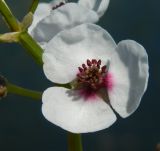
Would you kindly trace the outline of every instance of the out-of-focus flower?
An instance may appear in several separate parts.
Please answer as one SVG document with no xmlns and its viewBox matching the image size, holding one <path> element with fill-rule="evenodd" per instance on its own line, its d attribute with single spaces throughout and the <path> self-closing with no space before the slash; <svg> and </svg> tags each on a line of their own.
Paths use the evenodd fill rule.
<svg viewBox="0 0 160 151">
<path fill-rule="evenodd" d="M 112 110 L 116 111 L 121 117 L 126 118 L 136 110 L 146 89 L 149 75 L 148 68 L 148 57 L 144 47 L 132 40 L 124 40 L 116 44 L 107 31 L 96 25 L 92 24 L 83 24 L 71 29 L 63 31 L 56 35 L 46 46 L 43 56 L 44 67 L 43 67 L 46 77 L 53 82 L 62 84 L 67 83 L 71 83 L 73 89 L 69 89 L 62 87 L 51 87 L 44 91 L 42 99 L 43 103 L 42 108 L 42 112 L 46 119 L 58 126 L 68 131 L 75 133 L 83 133 L 92 132 L 104 129 L 113 124 L 116 120 L 116 116 Z"/>
<path fill-rule="evenodd" d="M 63 4 L 65 4 L 65 0 L 53 0 L 49 3 L 41 2 L 39 3 L 37 8 L 35 12 L 33 17 L 34 17 L 32 24 L 29 28 L 28 30 L 30 34 L 33 29 L 34 29 L 38 22 L 46 17 L 51 13 L 52 9 L 62 5 Z"/>
<path fill-rule="evenodd" d="M 29 29 L 29 31 L 34 38 L 35 39 L 41 44 L 47 42 L 53 38 L 56 34 L 65 29 L 69 29 L 78 25 L 85 23 L 94 23 L 98 21 L 99 19 L 104 13 L 108 7 L 109 1 L 110 0 L 79 0 L 78 3 L 68 3 L 64 1 L 66 0 L 56 0 L 49 3 L 40 3 L 34 15 L 33 23 Z"/>
</svg>

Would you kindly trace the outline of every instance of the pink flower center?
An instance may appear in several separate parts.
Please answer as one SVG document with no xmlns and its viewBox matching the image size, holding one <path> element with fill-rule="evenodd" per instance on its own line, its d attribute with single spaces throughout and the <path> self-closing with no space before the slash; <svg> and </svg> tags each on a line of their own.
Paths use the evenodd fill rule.
<svg viewBox="0 0 160 151">
<path fill-rule="evenodd" d="M 55 6 L 52 7 L 52 10 L 54 10 L 64 5 L 66 3 L 63 2 L 61 2 Z"/>
<path fill-rule="evenodd" d="M 107 74 L 107 67 L 106 65 L 102 66 L 101 65 L 101 60 L 92 59 L 92 60 L 87 59 L 86 64 L 82 64 L 81 68 L 80 66 L 79 68 L 78 66 L 79 72 L 77 75 L 77 80 L 78 86 L 83 87 L 81 88 L 86 88 L 91 90 L 96 91 L 103 87 L 105 87 L 106 84 L 105 79 L 105 78 Z"/>
<path fill-rule="evenodd" d="M 101 60 L 92 59 L 92 60 L 87 59 L 86 63 L 82 64 L 81 67 L 78 67 L 79 72 L 78 72 L 75 85 L 75 89 L 79 90 L 79 95 L 83 97 L 84 97 L 85 100 L 94 100 L 96 101 L 97 96 L 107 97 L 108 99 L 108 94 L 107 92 L 112 90 L 114 81 L 113 82 L 113 77 L 111 73 L 109 71 L 108 73 L 109 67 L 109 63 L 108 61 L 107 65 L 101 65 Z M 106 94 L 102 93 L 105 92 L 106 92 Z"/>
<path fill-rule="evenodd" d="M 74 87 L 78 90 L 80 96 L 84 97 L 85 100 L 97 100 L 96 97 L 102 95 L 100 96 L 104 97 L 104 93 L 102 92 L 106 92 L 105 96 L 106 94 L 108 97 L 108 93 L 107 92 L 112 90 L 113 86 L 114 83 L 112 74 L 109 71 L 108 73 L 109 67 L 109 62 L 105 65 L 101 65 L 101 60 L 92 59 L 92 60 L 87 59 L 86 63 L 82 64 L 81 67 L 78 67 L 79 72 L 78 72 Z"/>
</svg>

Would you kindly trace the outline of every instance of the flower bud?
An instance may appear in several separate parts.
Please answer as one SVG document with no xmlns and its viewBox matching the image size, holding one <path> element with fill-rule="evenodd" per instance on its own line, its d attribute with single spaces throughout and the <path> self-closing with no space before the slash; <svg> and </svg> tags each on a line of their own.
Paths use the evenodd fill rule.
<svg viewBox="0 0 160 151">
<path fill-rule="evenodd" d="M 29 28 L 33 21 L 33 14 L 30 12 L 25 16 L 24 17 L 20 25 L 21 25 L 22 32 L 23 31 L 24 31 Z"/>
<path fill-rule="evenodd" d="M 7 95 L 7 91 L 6 80 L 3 76 L 0 76 L 0 99 L 6 96 Z"/>
<path fill-rule="evenodd" d="M 160 143 L 158 143 L 156 147 L 156 151 L 160 151 Z"/>
<path fill-rule="evenodd" d="M 8 32 L 10 33 L 0 34 L 0 42 L 5 42 L 9 43 L 18 42 L 19 40 L 19 38 L 20 32 Z"/>
</svg>

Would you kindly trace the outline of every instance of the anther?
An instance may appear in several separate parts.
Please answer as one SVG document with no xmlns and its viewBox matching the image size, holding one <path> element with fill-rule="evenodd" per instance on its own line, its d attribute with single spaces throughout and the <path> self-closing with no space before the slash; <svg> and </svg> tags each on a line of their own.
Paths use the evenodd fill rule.
<svg viewBox="0 0 160 151">
<path fill-rule="evenodd" d="M 52 7 L 52 10 L 56 9 L 64 5 L 66 3 L 62 2 L 61 2 L 57 5 Z"/>
<path fill-rule="evenodd" d="M 84 69 L 85 71 L 87 68 L 85 64 L 84 64 L 82 64 L 82 66 Z"/>
<path fill-rule="evenodd" d="M 99 59 L 97 65 L 99 65 L 100 67 L 101 63 L 101 59 L 100 61 Z"/>
<path fill-rule="evenodd" d="M 92 59 L 92 64 L 97 64 L 97 60 L 96 59 Z"/>
<path fill-rule="evenodd" d="M 98 64 L 97 63 L 97 68 L 100 69 L 100 65 Z"/>
<path fill-rule="evenodd" d="M 87 65 L 90 66 L 93 64 L 91 62 L 88 58 L 87 60 Z"/>
<path fill-rule="evenodd" d="M 78 67 L 79 71 L 82 72 L 83 72 L 83 69 L 80 67 Z"/>
<path fill-rule="evenodd" d="M 63 3 L 65 2 L 61 2 L 59 5 L 59 7 L 65 4 Z"/>
<path fill-rule="evenodd" d="M 106 72 L 106 68 L 108 67 L 104 66 L 101 68 L 102 73 L 105 73 Z"/>
</svg>

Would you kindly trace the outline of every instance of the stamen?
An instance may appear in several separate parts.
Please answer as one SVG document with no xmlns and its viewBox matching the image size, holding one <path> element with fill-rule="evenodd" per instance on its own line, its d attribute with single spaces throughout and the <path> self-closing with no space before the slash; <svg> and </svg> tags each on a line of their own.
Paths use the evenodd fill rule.
<svg viewBox="0 0 160 151">
<path fill-rule="evenodd" d="M 59 5 L 59 7 L 65 4 L 63 3 L 65 2 L 61 2 Z"/>
<path fill-rule="evenodd" d="M 97 60 L 96 59 L 92 59 L 92 64 L 97 64 Z"/>
<path fill-rule="evenodd" d="M 104 87 L 104 79 L 107 73 L 107 66 L 105 65 L 101 67 L 101 60 L 92 59 L 92 60 L 87 59 L 86 64 L 82 64 L 82 67 L 78 67 L 79 73 L 77 75 L 77 81 L 83 88 L 83 86 L 86 87 L 93 89 L 93 90 L 97 90 L 103 87 Z"/>
<path fill-rule="evenodd" d="M 99 59 L 97 65 L 99 65 L 100 67 L 101 63 L 101 59 L 100 61 Z"/>
<path fill-rule="evenodd" d="M 105 73 L 106 71 L 106 67 L 107 69 L 106 65 L 101 68 L 102 73 Z"/>
<path fill-rule="evenodd" d="M 82 72 L 83 72 L 83 69 L 80 67 L 78 67 L 79 71 Z"/>
<path fill-rule="evenodd" d="M 93 64 L 91 62 L 88 58 L 87 60 L 87 65 L 90 66 Z"/>
<path fill-rule="evenodd" d="M 52 7 L 52 10 L 54 10 L 64 5 L 65 3 L 66 2 L 61 2 L 55 6 Z"/>
<path fill-rule="evenodd" d="M 87 68 L 85 64 L 84 64 L 82 64 L 82 66 L 84 69 L 85 71 Z"/>
</svg>

